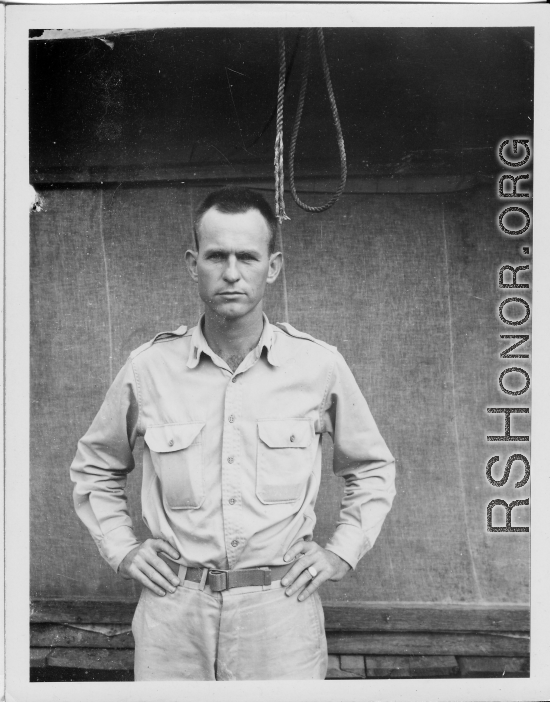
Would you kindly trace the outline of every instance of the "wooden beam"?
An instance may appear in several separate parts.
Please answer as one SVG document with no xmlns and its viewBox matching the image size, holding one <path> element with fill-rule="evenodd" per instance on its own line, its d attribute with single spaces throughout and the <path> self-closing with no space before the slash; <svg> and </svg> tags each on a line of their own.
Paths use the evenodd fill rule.
<svg viewBox="0 0 550 702">
<path fill-rule="evenodd" d="M 389 678 L 406 677 L 442 677 L 459 676 L 460 670 L 456 658 L 452 656 L 444 656 L 435 655 L 431 656 L 366 656 L 367 677 Z"/>
<path fill-rule="evenodd" d="M 342 670 L 352 673 L 361 678 L 365 678 L 366 674 L 364 656 L 360 655 L 342 655 L 340 658 L 340 666 Z"/>
<path fill-rule="evenodd" d="M 530 667 L 530 662 L 528 658 L 505 657 L 461 657 L 458 660 L 462 677 L 524 677 L 529 675 Z"/>
<path fill-rule="evenodd" d="M 453 656 L 446 656 L 435 655 L 431 656 L 410 656 L 409 663 L 411 677 L 420 677 L 424 678 L 458 676 L 460 671 L 456 658 Z"/>
<path fill-rule="evenodd" d="M 328 602 L 324 607 L 327 631 L 386 632 L 398 631 L 407 632 L 516 632 L 528 633 L 529 629 L 529 605 L 449 605 L 414 603 L 363 603 L 341 604 Z M 94 600 L 36 599 L 31 604 L 31 623 L 56 624 L 87 623 L 106 624 L 115 623 L 130 624 L 137 603 L 133 601 Z"/>
<path fill-rule="evenodd" d="M 466 656 L 504 656 L 521 657 L 529 655 L 529 640 L 527 636 L 514 633 L 482 634 L 455 633 L 397 633 L 358 633 L 345 633 L 327 632 L 328 650 L 333 654 L 350 654 L 404 656 L 426 656 L 443 655 Z"/>
<path fill-rule="evenodd" d="M 329 668 L 326 679 L 365 678 L 365 665 L 367 678 L 453 677 L 459 675 L 463 677 L 527 677 L 529 673 L 529 657 L 497 657 L 477 656 L 459 657 L 457 661 L 454 656 L 391 656 L 377 655 L 359 656 L 339 655 L 332 653 L 329 656 Z M 31 648 L 31 667 L 57 667 L 101 671 L 133 671 L 133 651 L 128 649 L 115 650 L 92 648 L 71 649 L 67 648 Z"/>
<path fill-rule="evenodd" d="M 47 659 L 47 665 L 57 667 L 108 670 L 133 670 L 134 662 L 134 651 L 126 649 L 122 650 L 99 649 L 93 648 L 88 649 L 84 648 L 74 649 L 66 648 L 55 648 L 50 654 Z"/>
<path fill-rule="evenodd" d="M 51 652 L 51 648 L 45 647 L 39 648 L 31 648 L 30 653 L 30 667 L 45 667 L 47 664 L 47 660 L 48 656 Z"/>
<path fill-rule="evenodd" d="M 107 163 L 100 165 L 83 165 L 75 167 L 46 167 L 30 172 L 30 180 L 33 185 L 44 183 L 75 184 L 107 184 L 111 183 L 168 181 L 191 184 L 197 181 L 228 181 L 243 180 L 247 182 L 262 179 L 273 183 L 273 166 L 271 162 L 235 161 L 231 164 L 221 163 L 162 163 L 150 164 L 146 163 L 132 164 L 126 163 L 122 165 Z M 304 163 L 298 181 L 324 179 L 334 191 L 334 184 L 338 182 L 339 176 L 338 166 L 331 162 L 315 159 Z M 394 175 L 395 164 L 379 164 L 371 169 L 347 167 L 349 177 L 370 175 L 390 177 Z"/>
<path fill-rule="evenodd" d="M 337 631 L 452 631 L 506 631 L 529 632 L 530 626 L 529 605 L 449 605 L 414 603 L 396 604 L 382 603 L 358 603 L 350 604 L 328 603 L 324 606 L 326 625 L 327 629 Z"/>
<path fill-rule="evenodd" d="M 351 632 L 343 633 L 327 632 L 328 647 L 331 654 L 371 655 L 394 656 L 404 655 L 413 656 L 435 656 L 439 655 L 472 656 L 525 656 L 529 654 L 529 638 L 513 634 L 467 634 L 412 632 L 397 633 L 365 633 Z M 131 632 L 110 636 L 98 632 L 76 629 L 70 626 L 52 625 L 32 625 L 31 630 L 31 646 L 43 648 L 50 647 L 115 649 L 133 648 L 134 644 Z"/>
<path fill-rule="evenodd" d="M 374 655 L 365 657 L 367 678 L 406 678 L 410 677 L 410 667 L 409 663 L 410 657 L 406 656 L 390 656 Z"/>
<path fill-rule="evenodd" d="M 326 677 L 325 679 L 331 680 L 332 679 L 359 679 L 365 676 L 358 675 L 341 667 L 340 658 L 339 656 L 329 654 L 328 659 L 328 667 Z"/>
<path fill-rule="evenodd" d="M 72 600 L 58 599 L 37 599 L 32 601 L 30 623 L 92 623 L 99 624 L 122 623 L 130 624 L 137 602 L 125 600 L 118 601 L 110 600 L 102 600 L 76 599 Z"/>
<path fill-rule="evenodd" d="M 135 647 L 131 631 L 126 631 L 116 634 L 110 635 L 97 631 L 92 631 L 75 628 L 70 626 L 41 624 L 31 626 L 30 639 L 31 647 L 60 647 L 124 649 Z M 124 625 L 127 630 L 128 625 Z"/>
<path fill-rule="evenodd" d="M 51 170 L 31 175 L 31 182 L 35 187 L 58 186 L 112 186 L 124 183 L 130 185 L 168 185 L 205 186 L 212 189 L 224 184 L 244 184 L 261 189 L 273 190 L 273 175 L 269 169 L 255 167 L 248 164 L 244 167 L 229 171 L 224 167 L 193 168 L 176 166 L 151 168 L 104 166 L 99 172 L 81 171 Z M 468 175 L 452 174 L 432 175 L 423 173 L 396 175 L 387 173 L 388 167 L 368 172 L 349 173 L 344 194 L 377 193 L 430 193 L 463 191 L 480 184 L 494 182 L 494 177 L 479 173 Z M 326 170 L 311 168 L 306 176 L 296 178 L 298 192 L 305 193 L 332 193 L 338 176 L 326 177 Z M 286 197 L 291 198 L 290 191 L 286 190 Z"/>
<path fill-rule="evenodd" d="M 454 633 L 400 632 L 329 632 L 327 634 L 329 652 L 334 655 L 352 656 L 357 655 L 400 656 L 490 656 L 525 657 L 529 655 L 529 640 L 527 636 L 514 633 L 482 634 Z M 51 625 L 32 625 L 31 630 L 31 645 L 40 649 L 51 648 L 92 648 L 116 650 L 133 648 L 134 644 L 131 632 L 126 632 L 111 636 L 99 632 L 77 629 L 69 626 Z"/>
</svg>

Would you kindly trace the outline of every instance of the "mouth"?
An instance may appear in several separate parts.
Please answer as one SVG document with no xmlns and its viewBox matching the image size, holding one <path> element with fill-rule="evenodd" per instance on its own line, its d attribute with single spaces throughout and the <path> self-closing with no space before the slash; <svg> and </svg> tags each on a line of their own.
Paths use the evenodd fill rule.
<svg viewBox="0 0 550 702">
<path fill-rule="evenodd" d="M 219 296 L 227 298 L 236 298 L 244 295 L 242 293 L 234 291 L 223 291 L 217 294 L 219 295 Z"/>
</svg>

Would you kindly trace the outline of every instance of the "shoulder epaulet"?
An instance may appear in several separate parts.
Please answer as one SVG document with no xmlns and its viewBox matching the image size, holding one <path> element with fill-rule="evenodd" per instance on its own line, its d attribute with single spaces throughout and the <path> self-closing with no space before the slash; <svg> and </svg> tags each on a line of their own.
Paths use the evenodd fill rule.
<svg viewBox="0 0 550 702">
<path fill-rule="evenodd" d="M 149 348 L 158 341 L 167 341 L 184 336 L 187 331 L 187 326 L 182 325 L 173 331 L 166 331 L 158 333 L 155 337 L 134 350 L 130 355 L 130 359 L 133 359 L 142 352 Z"/>
<path fill-rule="evenodd" d="M 288 323 L 276 323 L 275 327 L 276 326 L 280 328 L 284 331 L 289 335 L 294 337 L 303 339 L 308 340 L 315 343 L 332 352 L 333 353 L 337 352 L 337 347 L 329 344 L 310 335 L 304 332 L 298 330 Z"/>
</svg>

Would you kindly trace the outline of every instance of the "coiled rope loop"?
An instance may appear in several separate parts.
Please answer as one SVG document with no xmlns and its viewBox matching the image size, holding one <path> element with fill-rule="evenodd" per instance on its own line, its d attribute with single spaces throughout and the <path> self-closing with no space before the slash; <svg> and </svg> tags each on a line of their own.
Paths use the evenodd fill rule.
<svg viewBox="0 0 550 702">
<path fill-rule="evenodd" d="M 307 36 L 306 54 L 303 69 L 299 99 L 290 146 L 289 159 L 289 176 L 291 192 L 296 203 L 303 209 L 309 212 L 318 213 L 325 211 L 334 205 L 340 197 L 345 187 L 347 176 L 347 165 L 344 141 L 326 55 L 323 32 L 322 28 L 316 28 L 317 36 L 326 86 L 337 136 L 338 147 L 340 156 L 340 182 L 336 191 L 325 204 L 318 206 L 306 205 L 298 196 L 295 184 L 295 152 L 307 87 L 310 64 L 311 47 L 314 29 L 308 28 Z"/>
</svg>

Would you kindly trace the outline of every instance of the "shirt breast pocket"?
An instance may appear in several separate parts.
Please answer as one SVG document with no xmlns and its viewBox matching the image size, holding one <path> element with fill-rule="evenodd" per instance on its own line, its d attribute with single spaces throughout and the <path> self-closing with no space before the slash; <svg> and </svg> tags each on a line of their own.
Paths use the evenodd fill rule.
<svg viewBox="0 0 550 702">
<path fill-rule="evenodd" d="M 164 502 L 167 507 L 177 510 L 190 509 L 196 509 L 201 506 L 205 495 L 203 478 L 201 433 L 205 424 L 200 422 L 163 425 L 147 428 L 144 439 L 150 451 L 155 470 L 160 480 Z"/>
<path fill-rule="evenodd" d="M 314 433 L 312 421 L 306 418 L 291 418 L 287 419 L 258 420 L 257 477 L 256 492 L 258 499 L 264 504 L 290 503 L 295 501 L 300 497 L 306 481 L 313 468 L 313 441 Z"/>
</svg>

